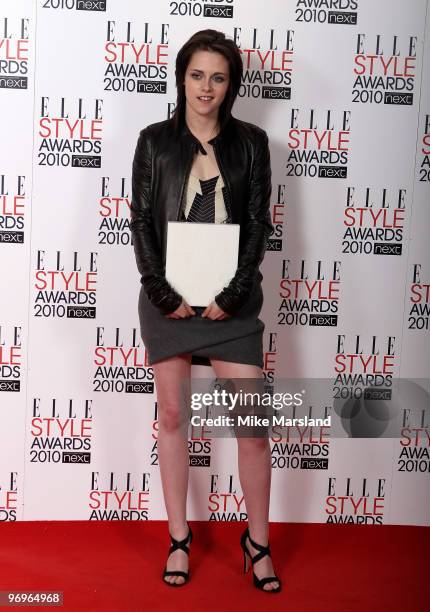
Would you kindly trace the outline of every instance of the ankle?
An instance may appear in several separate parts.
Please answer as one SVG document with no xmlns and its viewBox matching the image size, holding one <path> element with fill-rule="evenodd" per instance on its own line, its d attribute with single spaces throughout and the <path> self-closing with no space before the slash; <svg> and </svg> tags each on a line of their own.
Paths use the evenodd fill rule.
<svg viewBox="0 0 430 612">
<path fill-rule="evenodd" d="M 182 540 L 186 538 L 189 532 L 188 524 L 186 521 L 182 523 L 169 524 L 168 530 L 171 537 L 177 540 Z"/>
<path fill-rule="evenodd" d="M 262 546 L 266 547 L 269 545 L 269 541 L 268 534 L 267 530 L 264 530 L 253 532 L 252 533 L 250 529 L 248 529 L 248 540 L 251 545 L 253 545 L 252 544 L 251 540 L 256 543 Z"/>
</svg>

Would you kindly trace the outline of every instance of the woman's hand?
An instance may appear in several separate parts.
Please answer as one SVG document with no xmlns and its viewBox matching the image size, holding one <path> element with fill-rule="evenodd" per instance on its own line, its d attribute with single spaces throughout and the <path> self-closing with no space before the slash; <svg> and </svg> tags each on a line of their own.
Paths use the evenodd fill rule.
<svg viewBox="0 0 430 612">
<path fill-rule="evenodd" d="M 196 314 L 196 313 L 192 307 L 184 300 L 183 300 L 181 304 L 176 310 L 166 315 L 164 315 L 168 318 L 178 319 L 183 318 L 187 318 L 191 316 Z"/>
<path fill-rule="evenodd" d="M 230 317 L 231 315 L 228 314 L 219 307 L 215 301 L 212 301 L 206 308 L 203 312 L 201 316 L 204 318 L 208 318 L 214 320 L 222 320 Z"/>
</svg>

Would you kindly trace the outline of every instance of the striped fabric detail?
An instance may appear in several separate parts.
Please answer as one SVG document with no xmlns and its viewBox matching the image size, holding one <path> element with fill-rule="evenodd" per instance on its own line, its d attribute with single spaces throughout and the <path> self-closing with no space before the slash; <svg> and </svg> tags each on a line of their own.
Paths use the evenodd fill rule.
<svg viewBox="0 0 430 612">
<path fill-rule="evenodd" d="M 191 222 L 210 223 L 223 223 L 227 222 L 227 215 L 225 203 L 226 189 L 223 183 L 221 175 L 216 176 L 206 180 L 200 179 L 190 173 L 186 192 L 187 198 L 183 218 L 187 221 Z"/>
</svg>

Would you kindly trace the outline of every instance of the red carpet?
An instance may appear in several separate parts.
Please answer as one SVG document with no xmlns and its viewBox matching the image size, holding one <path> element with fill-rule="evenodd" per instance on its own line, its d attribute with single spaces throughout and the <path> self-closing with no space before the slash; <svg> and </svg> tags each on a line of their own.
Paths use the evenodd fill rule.
<svg viewBox="0 0 430 612">
<path fill-rule="evenodd" d="M 161 577 L 169 545 L 166 523 L 161 521 L 139 522 L 77 522 L 30 522 L 6 523 L 2 524 L 0 590 L 59 590 L 64 592 L 64 606 L 50 609 L 128 612 L 167 610 L 175 606 L 190 612 L 246 610 L 308 612 L 384 612 L 388 611 L 423 612 L 429 609 L 429 561 L 430 529 L 417 527 L 290 524 L 273 523 L 270 528 L 271 548 L 276 571 L 283 581 L 283 591 L 278 594 L 261 593 L 252 584 L 251 572 L 243 576 L 239 537 L 246 525 L 241 523 L 191 522 L 194 538 L 191 547 L 191 582 L 180 589 L 164 586 Z M 42 609 L 25 606 L 23 610 Z"/>
</svg>

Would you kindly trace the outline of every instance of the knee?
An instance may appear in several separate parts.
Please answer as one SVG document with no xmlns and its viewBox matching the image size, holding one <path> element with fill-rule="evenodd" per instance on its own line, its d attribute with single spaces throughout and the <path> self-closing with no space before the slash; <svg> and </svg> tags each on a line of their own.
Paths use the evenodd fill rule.
<svg viewBox="0 0 430 612">
<path fill-rule="evenodd" d="M 256 438 L 242 438 L 238 437 L 238 447 L 240 452 L 246 454 L 250 454 L 261 453 L 265 451 L 269 451 L 270 447 L 268 438 L 264 437 Z"/>
<path fill-rule="evenodd" d="M 158 409 L 159 431 L 163 430 L 166 432 L 174 432 L 180 430 L 185 424 L 185 418 L 183 412 L 178 404 L 168 402 L 164 402 L 158 405 Z"/>
</svg>

